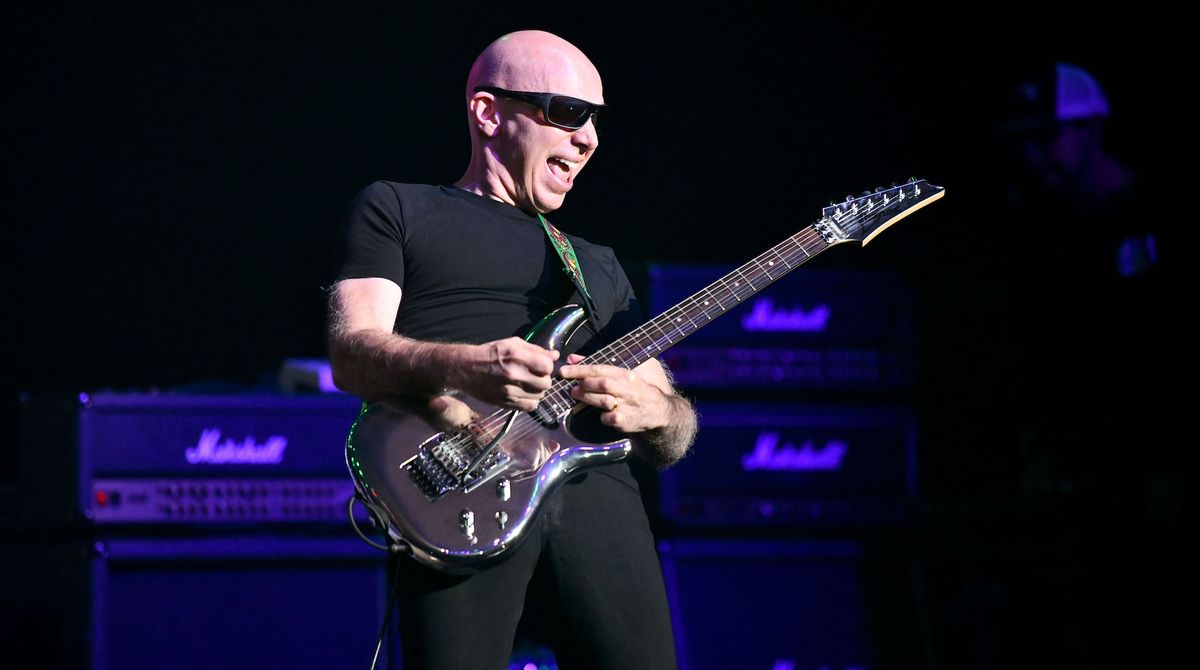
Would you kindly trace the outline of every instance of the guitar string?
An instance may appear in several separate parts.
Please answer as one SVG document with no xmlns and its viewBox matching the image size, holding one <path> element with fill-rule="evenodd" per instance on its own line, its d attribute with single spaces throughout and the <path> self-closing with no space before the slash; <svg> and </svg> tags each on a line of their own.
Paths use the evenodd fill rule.
<svg viewBox="0 0 1200 670">
<path fill-rule="evenodd" d="M 761 289 L 752 282 L 765 276 L 768 281 L 762 288 L 779 279 L 833 244 L 829 242 L 809 253 L 807 245 L 818 240 L 826 241 L 816 227 L 815 223 L 782 241 L 745 264 L 654 318 L 641 325 L 619 340 L 601 349 L 579 363 L 609 359 L 612 363 L 620 359 L 621 366 L 631 363 L 627 358 L 636 348 L 619 342 L 625 340 L 641 342 L 647 338 L 650 330 L 656 326 L 668 343 L 664 347 L 657 338 L 652 339 L 653 346 L 661 352 L 674 344 L 669 335 L 654 323 L 686 316 L 693 327 L 692 332 L 725 313 L 744 299 L 733 290 L 734 304 L 726 309 L 718 297 L 715 301 L 718 312 L 710 318 L 708 309 L 700 310 L 705 319 L 698 325 L 684 305 L 693 304 L 705 294 L 721 285 L 728 289 L 728 283 L 740 276 L 734 287 L 744 280 L 752 289 L 745 297 L 758 293 Z M 543 425 L 529 413 L 516 410 L 501 410 L 477 422 L 486 434 L 497 429 L 510 421 L 513 412 L 522 425 L 517 426 L 515 420 L 508 430 L 510 439 L 521 439 L 537 432 Z M 539 403 L 539 409 L 548 403 L 556 416 L 570 410 L 575 402 L 569 395 L 570 389 L 576 385 L 576 381 L 560 379 L 553 384 Z M 839 226 L 847 227 L 858 224 L 867 219 L 877 217 L 904 201 L 900 197 L 878 208 L 852 214 L 838 222 Z M 760 264 L 773 254 L 783 259 L 786 270 L 775 277 Z M 464 432 L 451 437 L 445 442 L 453 442 L 452 446 L 461 448 L 475 440 Z M 746 279 L 745 274 L 752 271 L 758 274 Z M 680 329 L 681 339 L 689 334 Z M 565 407 L 555 402 L 557 398 Z M 492 437 L 489 443 L 498 438 Z"/>
<path fill-rule="evenodd" d="M 732 274 L 747 272 L 762 259 L 781 248 L 792 247 L 790 260 L 798 260 L 802 254 L 806 260 L 816 254 L 808 252 L 805 246 L 819 238 L 820 234 L 810 227 L 795 234 L 753 260 L 744 265 Z M 575 399 L 568 401 L 570 388 L 577 384 L 572 380 L 558 380 L 546 393 L 539 406 L 551 404 L 552 414 L 556 415 L 569 410 Z M 686 315 L 682 305 L 699 300 L 706 292 L 720 284 L 721 279 L 695 294 L 689 299 L 670 309 L 659 317 L 639 326 L 621 339 L 639 341 L 645 339 L 655 321 L 663 319 L 663 317 L 674 318 L 676 312 Z M 615 353 L 617 357 L 610 360 L 615 361 L 620 358 L 622 364 L 628 364 L 627 356 L 636 349 L 628 345 L 620 345 L 615 348 L 611 345 L 602 349 L 580 363 L 585 364 L 607 359 Z M 521 427 L 513 426 L 509 438 L 520 439 L 534 433 L 541 428 L 541 424 L 528 413 L 522 413 Z M 508 420 L 498 418 L 518 410 L 503 410 L 479 422 L 481 428 L 489 432 L 495 430 L 498 422 Z M 690 315 L 689 320 L 696 329 L 700 327 Z M 470 441 L 470 436 L 462 435 L 462 442 L 466 443 Z M 756 269 L 770 277 L 763 269 Z M 790 268 L 796 265 L 785 262 Z M 721 305 L 720 300 L 716 300 L 717 306 Z M 743 280 L 750 284 L 751 280 Z M 735 302 L 741 302 L 739 297 Z M 708 310 L 703 312 L 707 316 Z"/>
<path fill-rule="evenodd" d="M 823 237 L 813 224 L 807 228 L 786 239 L 770 249 L 719 280 L 699 291 L 658 317 L 649 321 L 635 329 L 627 336 L 620 339 L 640 341 L 644 339 L 652 326 L 669 314 L 677 312 L 687 316 L 682 305 L 693 303 L 718 285 L 733 280 L 734 275 L 741 276 L 752 270 L 759 272 L 753 279 L 760 279 L 764 276 L 769 280 L 764 286 L 782 277 L 796 267 L 832 245 L 828 243 L 809 254 L 807 245 Z M 547 392 L 539 408 L 550 398 L 555 415 L 569 410 L 574 403 L 574 398 L 568 402 L 570 388 L 577 384 L 573 381 L 559 380 Z M 516 418 L 522 420 L 519 429 L 514 425 L 510 429 L 517 428 L 509 437 L 513 439 L 521 439 L 540 430 L 543 426 L 528 413 L 520 412 Z M 588 360 L 601 359 L 617 353 L 622 359 L 635 349 L 628 345 L 619 345 L 615 342 L 580 363 L 587 364 Z M 508 423 L 512 416 L 506 416 L 519 410 L 502 410 L 479 422 L 480 426 L 486 431 L 494 431 L 499 423 Z M 773 253 L 783 259 L 787 270 L 774 277 L 760 264 Z M 858 214 L 852 214 L 841 221 L 839 225 L 846 226 L 860 223 L 860 219 L 877 216 L 893 207 L 890 203 L 880 209 Z M 706 321 L 697 325 L 692 317 L 687 317 L 694 327 L 693 332 L 726 311 L 718 298 L 715 306 L 722 309 L 714 316 L 708 317 L 708 308 L 702 311 Z M 460 447 L 471 440 L 469 435 L 463 434 L 458 436 L 460 444 L 456 445 Z M 751 291 L 746 297 L 758 292 L 760 288 L 754 286 L 752 280 L 743 278 L 751 287 Z M 566 404 L 565 408 L 554 404 L 552 396 L 560 399 Z M 668 347 L 659 345 L 658 340 L 654 340 L 655 346 L 661 351 Z M 735 305 L 743 299 L 734 292 Z M 672 340 L 659 328 L 670 346 Z M 630 360 L 621 360 L 622 364 L 629 364 Z M 805 255 L 802 260 L 797 251 Z M 689 334 L 679 330 L 685 336 Z M 797 260 L 801 263 L 788 262 Z"/>
<path fill-rule="evenodd" d="M 734 286 L 744 279 L 751 288 L 743 297 L 736 290 L 732 291 L 735 305 L 791 271 L 800 264 L 790 263 L 798 258 L 792 245 L 796 245 L 807 257 L 799 260 L 801 264 L 830 245 L 826 243 L 813 254 L 808 253 L 808 244 L 821 236 L 814 224 L 785 240 L 677 305 L 663 314 L 649 321 L 621 339 L 643 341 L 651 328 L 657 328 L 666 341 L 665 346 L 657 337 L 651 342 L 660 352 L 674 344 L 669 334 L 658 325 L 670 314 L 678 321 L 677 313 L 687 316 L 693 327 L 692 332 L 727 311 L 719 298 L 715 298 L 717 313 L 710 317 L 708 308 L 702 311 L 703 323 L 698 325 L 681 306 L 697 302 L 707 291 L 710 298 L 714 297 L 710 290 L 720 285 L 728 289 L 728 282 L 738 279 Z M 851 214 L 841 221 L 840 225 L 848 227 L 859 224 L 865 219 L 878 217 L 902 204 L 905 200 L 904 189 L 919 190 L 921 181 L 913 179 L 903 185 L 867 196 L 869 205 L 858 211 L 847 209 Z M 617 352 L 623 356 L 635 350 L 632 346 L 614 343 L 593 355 L 588 359 L 603 358 Z M 775 276 L 762 265 L 772 254 L 782 258 L 787 269 Z M 882 202 L 878 207 L 868 198 L 878 196 Z M 760 280 L 765 275 L 768 283 L 755 286 L 753 282 Z M 684 337 L 691 334 L 677 328 L 676 333 Z M 893 191 L 899 194 L 895 199 L 888 197 Z M 749 278 L 745 277 L 750 270 L 756 272 Z M 610 358 L 608 362 L 615 362 L 617 358 Z"/>
<path fill-rule="evenodd" d="M 821 234 L 812 226 L 787 239 L 654 319 L 650 320 L 621 339 L 637 341 L 638 346 L 615 343 L 593 354 L 588 360 L 603 359 L 608 363 L 615 363 L 635 350 L 650 353 L 651 349 L 663 351 L 691 333 L 675 327 L 675 339 L 659 324 L 669 320 L 679 322 L 682 317 L 687 317 L 693 331 L 729 310 L 713 292 L 716 288 L 726 287 L 734 299 L 733 306 L 798 267 L 794 245 L 806 256 L 801 263 L 828 247 L 828 245 L 809 253 L 809 245 Z M 878 216 L 893 207 L 891 200 L 887 204 L 847 217 L 842 224 L 848 226 L 860 223 L 859 219 Z M 547 392 L 547 399 L 552 403 L 556 398 L 566 403 L 567 407 L 555 406 L 558 411 L 565 411 L 573 401 L 562 395 L 570 389 L 557 384 Z M 717 304 L 698 313 L 681 306 L 696 303 L 706 295 Z M 787 269 L 776 276 L 772 276 L 773 263 L 769 260 L 772 254 L 782 260 Z M 662 336 L 648 337 L 655 328 Z M 697 324 L 694 316 L 703 316 L 702 324 Z M 640 346 L 647 339 L 651 340 L 651 347 Z M 743 281 L 749 288 L 740 286 Z M 717 314 L 709 315 L 715 309 Z M 761 283 L 765 275 L 766 283 Z"/>
<path fill-rule="evenodd" d="M 559 380 L 552 388 L 547 391 L 547 398 L 543 400 L 544 403 L 548 400 L 556 414 L 569 410 L 569 406 L 563 407 L 569 394 L 569 388 L 574 386 L 574 382 L 563 380 Z M 793 243 L 800 247 L 800 251 L 808 257 L 812 256 L 803 246 L 805 243 L 814 241 L 820 235 L 811 229 L 807 229 L 789 238 L 789 241 L 793 238 L 802 236 L 806 233 L 810 233 L 807 240 L 797 240 Z M 606 351 L 606 347 L 589 358 L 595 359 L 607 357 L 616 352 L 622 358 L 630 352 L 633 351 L 633 347 L 623 345 L 612 351 Z M 692 316 L 688 315 L 684 308 L 677 306 L 655 320 L 661 320 L 662 316 L 666 316 L 670 318 L 679 318 L 672 312 L 677 312 L 687 317 L 689 321 L 696 330 L 700 327 Z M 644 338 L 646 333 L 640 331 L 648 331 L 653 324 L 649 322 L 644 324 L 630 333 L 630 339 L 639 340 Z M 683 304 L 696 301 L 708 291 L 711 296 L 711 290 L 717 284 L 722 283 L 719 281 L 694 295 L 691 299 L 683 301 Z M 743 266 L 736 274 L 743 275 L 754 265 L 761 262 L 756 259 Z M 754 286 L 754 282 L 760 278 L 758 276 L 750 279 L 743 278 L 742 280 L 749 284 L 754 293 L 759 290 Z M 512 436 L 517 438 L 525 436 L 526 432 L 522 430 Z M 672 338 L 659 328 L 668 342 L 670 342 Z M 535 430 L 540 427 L 535 420 L 530 427 Z M 800 257 L 795 255 L 793 250 L 793 258 L 784 260 L 785 264 L 788 264 L 788 260 L 793 260 Z M 757 269 L 770 279 L 770 274 L 760 268 Z M 485 430 L 493 430 L 495 426 L 494 424 L 485 426 Z M 777 246 L 788 246 L 788 241 L 785 242 Z M 770 255 L 771 251 L 769 251 L 759 257 Z M 735 292 L 734 296 L 740 303 L 740 299 Z M 612 358 L 609 362 L 615 362 L 617 358 Z M 505 410 L 502 414 L 505 412 L 512 412 L 516 410 Z M 720 306 L 720 300 L 715 301 Z M 704 310 L 706 317 L 708 310 Z M 556 404 L 555 399 L 561 401 Z M 680 329 L 679 333 L 684 332 Z M 586 359 L 583 363 L 587 363 Z"/>
</svg>

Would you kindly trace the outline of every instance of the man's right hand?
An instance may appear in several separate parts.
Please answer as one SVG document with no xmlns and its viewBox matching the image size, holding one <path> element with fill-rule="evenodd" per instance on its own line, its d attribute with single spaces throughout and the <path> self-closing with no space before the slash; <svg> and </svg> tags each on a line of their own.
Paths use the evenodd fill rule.
<svg viewBox="0 0 1200 670">
<path fill-rule="evenodd" d="M 460 378 L 455 380 L 457 388 L 484 402 L 504 408 L 531 411 L 535 409 L 543 394 L 551 387 L 555 361 L 559 358 L 559 352 L 546 349 L 517 337 L 510 337 L 505 339 L 472 346 L 459 371 Z"/>
<path fill-rule="evenodd" d="M 340 280 L 331 295 L 331 315 L 328 334 L 335 381 L 339 388 L 366 398 L 432 398 L 450 386 L 491 405 L 525 411 L 532 411 L 552 382 L 551 377 L 559 354 L 515 337 L 475 345 L 426 342 L 409 339 L 393 333 L 402 293 L 401 287 L 387 279 L 374 277 Z"/>
</svg>

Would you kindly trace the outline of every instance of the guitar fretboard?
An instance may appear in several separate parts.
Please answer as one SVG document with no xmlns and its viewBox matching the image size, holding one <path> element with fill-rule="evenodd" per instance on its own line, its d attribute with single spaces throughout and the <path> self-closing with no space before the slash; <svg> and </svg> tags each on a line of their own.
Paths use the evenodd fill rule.
<svg viewBox="0 0 1200 670">
<path fill-rule="evenodd" d="M 656 356 L 830 247 L 849 240 L 866 241 L 892 223 L 942 196 L 943 189 L 915 179 L 906 184 L 848 199 L 845 203 L 825 208 L 821 219 L 778 244 L 585 359 L 583 364 L 604 364 L 631 369 Z M 559 416 L 576 404 L 569 392 L 576 382 L 572 380 L 558 380 L 542 400 L 543 415 Z"/>
<path fill-rule="evenodd" d="M 604 364 L 631 369 L 656 356 L 730 310 L 839 241 L 830 242 L 819 232 L 815 224 L 790 237 L 585 359 L 582 364 Z M 559 413 L 569 410 L 575 401 L 569 394 L 575 381 L 559 380 L 547 393 L 542 401 Z"/>
</svg>

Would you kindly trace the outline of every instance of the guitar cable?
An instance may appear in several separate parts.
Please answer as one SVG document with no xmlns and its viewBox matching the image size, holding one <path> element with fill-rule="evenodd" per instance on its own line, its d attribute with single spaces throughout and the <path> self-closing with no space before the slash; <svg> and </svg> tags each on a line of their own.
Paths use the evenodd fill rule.
<svg viewBox="0 0 1200 670">
<path fill-rule="evenodd" d="M 347 514 L 351 528 L 364 542 L 373 547 L 389 553 L 389 557 L 400 554 L 411 554 L 411 549 L 406 543 L 398 541 L 385 546 L 367 537 L 360 528 L 353 514 L 354 504 L 360 501 L 369 514 L 372 525 L 381 530 L 387 535 L 387 526 L 379 516 L 377 512 L 362 499 L 360 494 L 356 492 L 347 501 Z M 399 582 L 400 562 L 397 561 L 388 597 L 371 664 L 370 670 L 375 670 L 383 642 L 386 638 L 392 612 L 395 608 L 395 597 Z M 503 427 L 466 469 L 464 474 L 469 474 L 495 450 L 503 437 L 510 431 L 518 414 L 517 410 L 512 410 Z"/>
<path fill-rule="evenodd" d="M 381 649 L 389 627 L 392 612 L 395 608 L 395 599 L 399 581 L 400 563 L 397 559 L 395 573 L 392 578 L 388 596 L 385 606 L 385 610 L 371 664 L 369 670 L 375 670 Z M 349 498 L 347 506 L 347 511 L 351 528 L 365 542 L 371 546 L 388 552 L 389 558 L 397 555 L 410 553 L 409 547 L 404 542 L 395 542 L 386 546 L 370 539 L 362 532 L 353 514 L 354 502 L 362 502 L 360 497 L 357 493 Z M 364 503 L 370 517 L 372 525 L 378 528 L 386 528 L 378 517 L 376 512 Z"/>
<path fill-rule="evenodd" d="M 400 578 L 399 574 L 400 570 L 400 563 L 397 559 L 395 572 L 389 592 L 388 599 L 385 605 L 385 612 L 378 636 L 377 642 L 370 667 L 370 670 L 375 670 L 378 660 L 380 651 L 388 630 L 392 612 L 395 608 L 395 598 Z M 391 553 L 400 553 L 401 550 L 397 549 Z"/>
<path fill-rule="evenodd" d="M 347 512 L 351 528 L 365 543 L 394 555 L 411 553 L 410 547 L 402 542 L 395 542 L 386 546 L 370 539 L 363 533 L 354 517 L 353 510 L 355 502 L 362 502 L 370 517 L 372 525 L 383 530 L 386 536 L 386 526 L 375 511 L 361 499 L 357 492 L 348 499 Z M 375 670 L 382 645 L 387 633 L 395 601 L 395 597 L 399 582 L 400 564 L 398 560 L 385 608 L 385 613 L 379 632 L 370 670 Z M 464 473 L 469 474 L 495 450 L 504 435 L 510 431 L 518 415 L 518 411 L 512 410 L 503 427 L 466 469 Z"/>
<path fill-rule="evenodd" d="M 389 552 L 394 551 L 394 545 L 386 546 L 372 540 L 365 535 L 359 527 L 353 513 L 354 503 L 362 500 L 359 495 L 356 493 L 348 498 L 347 511 L 350 526 L 357 536 L 371 546 L 380 550 Z M 364 507 L 370 516 L 372 525 L 378 528 L 387 528 L 381 522 L 374 511 L 364 503 Z"/>
</svg>

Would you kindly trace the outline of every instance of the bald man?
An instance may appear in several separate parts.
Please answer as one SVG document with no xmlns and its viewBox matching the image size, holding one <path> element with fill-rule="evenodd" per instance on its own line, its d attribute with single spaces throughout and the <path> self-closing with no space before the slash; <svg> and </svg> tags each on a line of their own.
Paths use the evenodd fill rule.
<svg viewBox="0 0 1200 670">
<path fill-rule="evenodd" d="M 595 120 L 604 102 L 600 73 L 582 51 L 560 37 L 541 31 L 521 31 L 503 36 L 482 50 L 469 72 L 465 97 L 472 155 L 463 176 L 452 185 L 403 184 L 379 180 L 363 189 L 353 201 L 344 221 L 339 275 L 330 292 L 329 347 L 336 385 L 365 400 L 420 404 L 433 426 L 464 425 L 472 410 L 446 391 L 458 391 L 497 408 L 532 411 L 557 376 L 578 381 L 571 394 L 577 402 L 597 408 L 600 423 L 631 436 L 634 458 L 589 469 L 555 489 L 518 546 L 503 560 L 467 577 L 449 575 L 407 558 L 400 560 L 398 613 L 405 668 L 497 669 L 506 667 L 525 604 L 548 627 L 545 632 L 561 668 L 675 668 L 674 645 L 659 563 L 633 469 L 639 462 L 662 469 L 683 457 L 692 442 L 697 420 L 691 403 L 675 391 L 663 366 L 653 358 L 634 369 L 579 364 L 585 357 L 641 324 L 646 318 L 612 249 L 566 234 L 581 270 L 583 291 L 564 269 L 569 257 L 556 250 L 554 226 L 541 216 L 558 210 L 600 144 Z M 524 340 L 546 314 L 568 303 L 588 305 L 589 318 L 558 352 Z"/>
</svg>

